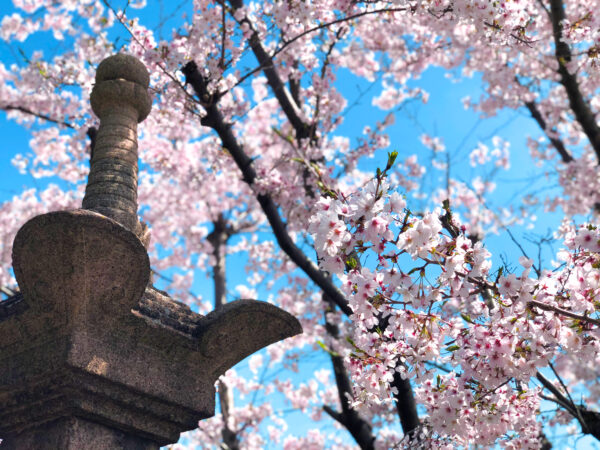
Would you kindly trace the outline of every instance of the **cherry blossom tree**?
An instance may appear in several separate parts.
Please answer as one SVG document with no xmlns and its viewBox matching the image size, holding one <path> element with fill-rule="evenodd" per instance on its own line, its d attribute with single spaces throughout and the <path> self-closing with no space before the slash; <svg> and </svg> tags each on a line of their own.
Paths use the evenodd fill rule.
<svg viewBox="0 0 600 450">
<path fill-rule="evenodd" d="M 300 318 L 305 332 L 249 359 L 247 376 L 232 369 L 218 381 L 220 413 L 184 438 L 177 447 L 263 448 L 270 442 L 286 448 L 445 448 L 500 445 L 509 448 L 550 448 L 544 431 L 569 423 L 576 432 L 600 439 L 598 372 L 599 358 L 600 231 L 595 222 L 600 203 L 600 129 L 596 121 L 600 25 L 595 1 L 529 0 L 507 1 L 469 0 L 410 1 L 296 0 L 261 2 L 245 0 L 198 0 L 173 6 L 172 15 L 180 16 L 185 5 L 190 9 L 164 40 L 164 27 L 150 28 L 144 22 L 145 1 L 89 0 L 13 0 L 15 10 L 0 20 L 0 37 L 13 49 L 21 49 L 11 65 L 0 64 L 0 107 L 9 119 L 31 130 L 30 149 L 15 155 L 12 163 L 23 173 L 47 181 L 42 188 L 28 189 L 0 206 L 0 285 L 8 296 L 15 287 L 10 257 L 13 236 L 27 218 L 45 211 L 79 207 L 97 123 L 88 105 L 96 64 L 117 51 L 138 56 L 149 68 L 154 99 L 153 112 L 140 127 L 140 214 L 152 229 L 151 253 L 155 275 L 173 295 L 202 312 L 225 303 L 230 297 L 265 297 Z M 423 152 L 433 155 L 430 168 L 419 164 L 420 155 L 398 155 L 388 137 L 403 103 L 428 100 L 428 93 L 417 81 L 431 67 L 440 67 L 456 78 L 480 78 L 483 95 L 464 104 L 487 118 L 511 108 L 531 117 L 540 131 L 526 139 L 533 165 L 542 166 L 557 189 L 546 197 L 524 192 L 520 208 L 495 210 L 486 204 L 496 184 L 483 176 L 466 181 L 451 176 L 449 153 L 441 136 L 422 135 Z M 485 241 L 501 229 L 518 243 L 509 230 L 537 210 L 559 211 L 563 219 L 553 234 L 559 249 L 551 258 L 532 258 L 523 247 L 516 269 L 490 253 Z M 341 70 L 374 84 L 373 106 L 390 113 L 379 123 L 364 116 L 364 129 L 349 137 L 340 131 L 351 106 L 339 80 Z M 510 171 L 510 143 L 498 136 L 471 149 L 469 165 Z M 300 435 L 272 400 L 276 395 L 316 424 Z M 227 280 L 226 261 L 240 255 L 245 262 L 247 281 L 234 289 Z M 204 300 L 193 291 L 194 280 L 209 274 L 215 298 Z M 318 352 L 324 364 L 300 377 L 291 375 L 303 360 Z M 446 174 L 444 186 L 427 185 L 426 169 Z M 379 169 L 365 171 L 362 160 L 379 157 Z M 412 193 L 428 189 L 427 202 L 418 201 Z M 44 47 L 34 48 L 35 37 L 44 37 Z"/>
</svg>

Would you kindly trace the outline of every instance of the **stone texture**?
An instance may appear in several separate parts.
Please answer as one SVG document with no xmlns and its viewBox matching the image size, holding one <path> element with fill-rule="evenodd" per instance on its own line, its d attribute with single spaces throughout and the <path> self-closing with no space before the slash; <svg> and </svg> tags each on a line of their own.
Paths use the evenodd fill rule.
<svg viewBox="0 0 600 450">
<path fill-rule="evenodd" d="M 150 450 L 159 448 L 154 442 L 122 431 L 118 431 L 100 424 L 77 417 L 63 417 L 30 430 L 19 437 L 19 444 L 22 448 L 41 449 L 79 450 L 88 446 L 91 440 L 97 448 L 108 449 Z M 2 446 L 17 448 L 16 443 L 9 438 L 4 441 Z M 44 447 L 39 447 L 42 442 Z"/>
<path fill-rule="evenodd" d="M 116 54 L 102 61 L 97 68 L 96 77 L 96 81 L 100 82 L 108 80 L 123 79 L 136 83 L 147 89 L 149 86 L 149 75 L 145 66 L 136 58 L 130 55 L 124 54 Z"/>
<path fill-rule="evenodd" d="M 137 138 L 137 123 L 145 119 L 151 110 L 152 99 L 148 93 L 149 77 L 147 70 L 136 58 L 128 55 L 118 54 L 104 60 L 98 67 L 95 84 L 90 97 L 91 105 L 94 112 L 100 119 L 100 125 L 95 140 L 91 161 L 89 177 L 82 208 L 93 210 L 112 218 L 139 236 L 142 234 L 142 227 L 137 216 L 137 171 L 138 167 Z"/>
<path fill-rule="evenodd" d="M 196 428 L 198 420 L 214 415 L 215 381 L 228 368 L 260 348 L 303 331 L 293 316 L 270 304 L 253 300 L 241 300 L 229 303 L 204 317 L 150 285 L 150 266 L 146 250 L 148 234 L 137 218 L 137 147 L 135 125 L 143 113 L 131 107 L 126 114 L 113 114 L 102 106 L 108 125 L 101 116 L 100 147 L 93 160 L 84 209 L 53 212 L 32 218 L 18 232 L 13 245 L 13 267 L 21 292 L 0 304 L 0 438 L 4 439 L 1 449 L 153 449 L 177 441 L 181 432 Z M 100 64 L 98 82 L 148 85 L 140 62 L 132 62 L 131 57 L 117 56 Z"/>
</svg>

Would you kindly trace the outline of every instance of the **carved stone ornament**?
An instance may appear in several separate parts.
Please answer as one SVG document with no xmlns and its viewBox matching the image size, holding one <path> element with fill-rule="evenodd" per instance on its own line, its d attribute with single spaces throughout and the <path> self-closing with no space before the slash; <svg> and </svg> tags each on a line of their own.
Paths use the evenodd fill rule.
<svg viewBox="0 0 600 450">
<path fill-rule="evenodd" d="M 145 66 L 132 56 L 118 54 L 104 60 L 98 67 L 90 104 L 100 121 L 82 210 L 52 212 L 32 218 L 18 232 L 13 245 L 13 268 L 21 292 L 2 303 L 0 310 L 0 436 L 3 449 L 155 449 L 177 441 L 181 432 L 196 428 L 199 420 L 215 415 L 215 380 L 233 365 L 264 346 L 303 332 L 298 321 L 288 313 L 268 303 L 251 300 L 233 301 L 203 317 L 151 286 L 147 247 L 149 234 L 137 215 L 137 124 L 150 114 L 149 77 Z"/>
</svg>

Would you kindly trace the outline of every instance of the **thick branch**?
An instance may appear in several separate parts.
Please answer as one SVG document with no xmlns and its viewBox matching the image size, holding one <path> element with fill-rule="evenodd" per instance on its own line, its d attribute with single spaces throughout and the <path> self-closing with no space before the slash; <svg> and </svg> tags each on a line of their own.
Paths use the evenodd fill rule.
<svg viewBox="0 0 600 450">
<path fill-rule="evenodd" d="M 540 450 L 551 450 L 552 448 L 552 443 L 551 443 L 543 432 L 540 432 L 540 434 L 538 437 L 540 445 Z"/>
<path fill-rule="evenodd" d="M 206 237 L 213 247 L 213 255 L 215 259 L 215 263 L 213 269 L 214 300 L 215 309 L 220 308 L 226 301 L 226 270 L 225 247 L 230 236 L 226 221 L 221 213 L 218 218 L 213 223 L 213 231 Z M 219 400 L 223 422 L 222 436 L 224 447 L 229 450 L 239 450 L 240 446 L 239 440 L 236 432 L 229 427 L 228 423 L 228 419 L 233 408 L 233 397 L 232 392 L 227 384 L 219 379 L 218 384 Z"/>
<path fill-rule="evenodd" d="M 252 160 L 247 156 L 218 109 L 214 99 L 208 92 L 206 88 L 206 81 L 199 71 L 196 64 L 192 61 L 182 69 L 187 81 L 194 89 L 205 109 L 206 115 L 202 120 L 202 124 L 211 128 L 217 132 L 223 145 L 227 149 L 242 172 L 244 180 L 251 186 L 257 177 L 252 165 Z M 270 196 L 263 194 L 258 194 L 257 199 L 271 226 L 279 245 L 292 261 L 300 267 L 346 315 L 350 316 L 352 312 L 345 297 L 333 284 L 326 274 L 320 271 L 292 241 L 280 216 L 276 206 Z M 410 435 L 420 424 L 412 387 L 409 380 L 404 380 L 397 373 L 392 383 L 392 387 L 396 389 L 395 398 L 401 424 L 406 435 Z M 266 61 L 271 63 L 270 68 L 275 76 L 273 78 L 275 85 L 285 87 L 279 78 L 270 58 Z M 297 137 L 307 130 L 303 121 L 301 128 L 296 128 Z M 286 95 L 282 96 L 284 102 L 290 97 L 286 90 Z M 275 87 L 273 92 L 283 92 Z M 292 109 L 288 108 L 287 115 Z M 361 438 L 365 443 L 367 439 Z"/>
<path fill-rule="evenodd" d="M 207 237 L 213 248 L 213 254 L 215 261 L 213 268 L 214 300 L 214 305 L 216 309 L 222 306 L 226 303 L 226 280 L 225 276 L 226 272 L 225 247 L 230 236 L 226 221 L 221 213 L 219 216 L 213 223 L 213 231 Z"/>
<path fill-rule="evenodd" d="M 282 220 L 276 205 L 268 194 L 257 194 L 256 197 L 267 218 L 280 247 L 300 269 L 304 271 L 314 283 L 318 285 L 336 304 L 349 317 L 353 313 L 344 295 L 295 244 L 287 232 L 286 225 Z M 185 65 L 182 70 L 186 78 L 186 82 L 192 86 L 203 104 L 207 114 L 201 121 L 202 125 L 212 128 L 219 136 L 223 145 L 230 153 L 243 175 L 243 179 L 251 187 L 256 178 L 256 173 L 252 165 L 252 161 L 245 152 L 233 134 L 230 125 L 226 123 L 221 113 L 214 102 L 205 103 L 210 97 L 206 88 L 206 81 L 199 71 L 196 65 L 193 61 Z"/>
<path fill-rule="evenodd" d="M 300 81 L 293 78 L 290 78 L 288 82 L 290 91 L 290 93 L 295 103 L 298 105 L 301 103 L 300 98 Z"/>
<path fill-rule="evenodd" d="M 552 400 L 564 408 L 580 423 L 583 434 L 590 434 L 600 441 L 600 413 L 586 409 L 582 406 L 575 405 L 572 400 L 562 393 L 554 384 L 538 371 L 536 377 L 546 389 L 547 389 L 555 396 Z"/>
<path fill-rule="evenodd" d="M 595 115 L 581 93 L 580 87 L 576 76 L 568 72 L 567 65 L 572 60 L 572 54 L 568 44 L 562 40 L 562 35 L 561 24 L 565 19 L 564 6 L 562 0 L 550 0 L 550 17 L 552 24 L 555 47 L 555 56 L 559 66 L 558 71 L 561 83 L 566 90 L 569 101 L 570 107 L 574 114 L 577 121 L 581 126 L 585 134 L 586 134 L 600 161 L 600 129 L 597 125 Z"/>
<path fill-rule="evenodd" d="M 421 425 L 417 409 L 417 406 L 411 384 L 410 379 L 403 379 L 398 371 L 395 371 L 390 387 L 394 390 L 393 396 L 395 403 L 401 426 L 405 435 L 405 440 L 416 443 L 420 439 L 416 432 Z M 389 316 L 384 317 L 378 316 L 378 322 L 377 326 L 380 330 L 385 331 L 389 324 Z M 398 359 L 396 362 L 396 369 L 400 369 L 403 363 Z"/>
<path fill-rule="evenodd" d="M 218 384 L 219 402 L 223 419 L 223 428 L 221 432 L 225 449 L 230 450 L 240 450 L 240 442 L 237 433 L 229 428 L 228 419 L 233 408 L 233 395 L 228 385 L 219 379 Z"/>
<path fill-rule="evenodd" d="M 330 352 L 330 356 L 332 363 L 341 406 L 342 406 L 342 412 L 336 412 L 325 404 L 323 408 L 331 417 L 345 427 L 351 434 L 361 449 L 366 450 L 374 449 L 375 436 L 373 434 L 371 426 L 368 422 L 361 418 L 357 411 L 353 409 L 350 404 L 350 398 L 352 398 L 352 390 L 350 380 L 344 364 L 343 359 L 340 355 L 334 352 Z M 326 296 L 323 296 L 325 302 L 332 306 L 325 311 L 325 326 L 327 333 L 335 339 L 339 338 L 339 329 L 336 324 L 332 323 L 327 320 L 327 313 L 333 311 L 333 305 Z"/>
<path fill-rule="evenodd" d="M 548 390 L 553 394 L 555 398 L 553 400 L 568 411 L 573 417 L 577 418 L 576 406 L 563 394 L 560 391 L 554 384 L 541 373 L 536 371 L 536 377 L 544 387 Z"/>
<path fill-rule="evenodd" d="M 246 24 L 251 31 L 249 42 L 251 48 L 260 65 L 269 85 L 273 91 L 281 107 L 296 133 L 296 138 L 298 141 L 309 137 L 309 127 L 300 117 L 301 113 L 299 107 L 281 79 L 273 63 L 271 56 L 266 52 L 254 27 L 247 17 L 244 17 L 239 24 Z M 243 0 L 230 0 L 229 2 L 235 12 L 237 10 L 243 7 Z"/>
<path fill-rule="evenodd" d="M 529 111 L 533 119 L 537 122 L 539 126 L 546 135 L 561 157 L 562 161 L 566 163 L 573 161 L 573 157 L 571 155 L 567 150 L 561 140 L 555 136 L 552 135 L 551 130 L 548 129 L 546 122 L 540 112 L 535 103 L 531 101 L 532 102 L 526 102 L 525 105 Z"/>
<path fill-rule="evenodd" d="M 90 159 L 89 157 L 90 166 L 94 155 L 94 151 L 96 143 L 97 133 L 98 131 L 96 127 L 89 127 L 86 133 L 88 137 L 90 140 Z"/>
<path fill-rule="evenodd" d="M 397 411 L 404 434 L 408 436 L 412 436 L 412 433 L 421 425 L 419 419 L 416 402 L 410 381 L 409 379 L 403 379 L 398 372 L 395 372 L 391 386 L 397 390 L 397 391 L 394 395 Z"/>
</svg>

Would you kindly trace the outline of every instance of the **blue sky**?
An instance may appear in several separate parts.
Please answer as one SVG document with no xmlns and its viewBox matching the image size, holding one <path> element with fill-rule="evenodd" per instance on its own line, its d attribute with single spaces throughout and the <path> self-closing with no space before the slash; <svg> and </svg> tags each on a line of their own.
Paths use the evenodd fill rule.
<svg viewBox="0 0 600 450">
<path fill-rule="evenodd" d="M 498 174 L 498 187 L 490 199 L 491 206 L 505 206 L 516 202 L 522 192 L 545 188 L 547 182 L 541 174 L 542 170 L 533 166 L 524 143 L 527 135 L 540 135 L 537 127 L 524 109 L 516 111 L 505 111 L 495 118 L 483 119 L 476 112 L 464 110 L 462 100 L 466 95 L 476 99 L 481 95 L 481 83 L 478 77 L 457 83 L 453 82 L 445 76 L 446 72 L 441 69 L 430 69 L 420 79 L 410 84 L 419 86 L 429 92 L 430 96 L 427 105 L 414 100 L 397 111 L 396 124 L 389 129 L 391 148 L 380 152 L 374 159 L 362 161 L 362 167 L 374 172 L 376 167 L 384 167 L 386 160 L 385 151 L 396 150 L 400 153 L 399 159 L 414 153 L 418 154 L 420 163 L 426 164 L 432 153 L 424 148 L 419 139 L 423 133 L 441 137 L 453 159 L 452 175 L 468 183 L 476 172 L 468 165 L 468 154 L 480 141 L 489 145 L 492 136 L 498 134 L 511 143 L 511 172 Z M 16 153 L 27 153 L 29 147 L 30 131 L 19 126 L 13 121 L 8 121 L 4 112 L 0 113 L 0 201 L 5 201 L 27 188 L 45 186 L 48 180 L 36 180 L 28 175 L 20 175 L 10 162 Z M 374 108 L 370 102 L 372 96 L 365 96 L 346 116 L 338 134 L 356 138 L 365 125 L 371 125 L 383 119 L 387 113 Z M 506 259 L 513 262 L 520 256 L 516 245 L 507 241 L 507 235 L 503 234 L 486 238 L 486 244 L 499 262 L 498 255 L 505 255 Z M 351 105 L 357 97 L 358 92 L 368 89 L 371 83 L 357 79 L 342 69 L 338 74 L 341 89 Z M 50 55 L 67 47 L 68 41 L 58 47 L 49 47 L 42 34 L 21 44 L 26 53 L 35 48 L 41 48 Z M 190 2 L 176 2 L 176 13 L 164 23 L 164 37 L 169 37 L 171 28 L 181 23 L 180 15 L 191 12 Z M 141 11 L 141 21 L 152 26 L 170 15 L 151 2 L 153 6 Z M 228 275 L 230 286 L 243 283 L 244 279 L 239 266 L 244 263 L 243 258 L 230 258 Z M 543 235 L 548 229 L 556 226 L 560 217 L 557 213 L 539 218 L 533 231 Z M 19 57 L 18 50 L 0 41 L 0 60 L 5 64 L 9 64 Z M 207 299 L 212 297 L 212 291 L 209 280 L 199 277 L 192 289 Z M 564 444 L 563 449 L 573 445 L 577 448 L 594 448 L 589 438 Z M 429 183 L 435 184 L 444 173 L 428 168 L 432 175 L 428 175 Z M 292 418 L 299 429 L 310 425 L 307 421 Z M 527 242 L 522 239 L 523 229 L 516 229 L 516 234 L 527 249 Z M 372 91 L 374 95 L 379 93 L 380 85 L 376 85 Z M 4 13 L 12 13 L 12 6 L 4 9 Z M 416 204 L 418 200 L 409 200 L 409 205 Z"/>
</svg>

